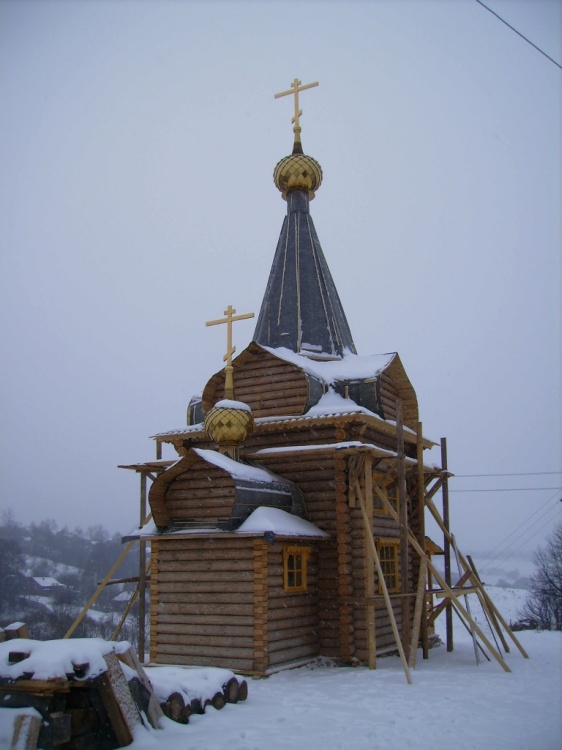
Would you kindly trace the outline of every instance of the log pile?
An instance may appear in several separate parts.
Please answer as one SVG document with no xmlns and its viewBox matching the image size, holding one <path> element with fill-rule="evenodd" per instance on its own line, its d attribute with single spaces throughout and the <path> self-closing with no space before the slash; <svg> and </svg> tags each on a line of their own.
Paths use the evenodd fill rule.
<svg viewBox="0 0 562 750">
<path fill-rule="evenodd" d="M 19 715 L 15 718 L 12 746 L 30 748 L 40 747 L 44 750 L 54 750 L 61 745 L 70 750 L 112 750 L 131 744 L 134 728 L 146 720 L 157 729 L 162 713 L 151 686 L 132 648 L 124 654 L 108 654 L 103 657 L 107 667 L 106 671 L 93 677 L 87 677 L 91 666 L 87 663 L 72 663 L 73 671 L 64 677 L 36 680 L 33 671 L 25 671 L 18 678 L 0 677 L 0 699 L 2 708 L 34 708 L 42 717 Z M 9 652 L 9 664 L 17 664 L 29 658 L 29 652 L 18 649 Z M 122 666 L 126 666 L 126 675 Z"/>
<path fill-rule="evenodd" d="M 166 700 L 161 702 L 160 706 L 165 716 L 178 723 L 187 724 L 191 715 L 197 714 L 205 714 L 206 709 L 209 705 L 219 711 L 228 703 L 234 704 L 246 700 L 248 693 L 248 686 L 245 680 L 238 680 L 234 675 L 222 686 L 222 690 L 218 691 L 211 697 L 202 696 L 190 698 L 178 690 L 171 693 Z"/>
<path fill-rule="evenodd" d="M 30 640 L 25 624 L 17 623 L 0 630 L 1 661 L 4 668 L 0 671 L 0 708 L 14 710 L 12 748 L 55 750 L 60 747 L 70 750 L 114 750 L 131 744 L 136 726 L 159 728 L 164 715 L 177 722 L 187 724 L 192 713 L 203 714 L 210 704 L 219 711 L 228 703 L 236 703 L 247 698 L 248 688 L 245 680 L 240 680 L 227 670 L 223 670 L 207 695 L 196 689 L 186 691 L 185 680 L 164 700 L 157 681 L 158 696 L 135 651 L 128 644 L 102 645 L 103 649 L 88 652 L 95 663 L 67 659 L 57 676 L 36 670 L 38 662 L 35 657 L 44 644 Z M 200 670 L 185 670 L 186 675 L 193 675 Z M 71 641 L 60 641 L 69 646 L 74 654 Z"/>
</svg>

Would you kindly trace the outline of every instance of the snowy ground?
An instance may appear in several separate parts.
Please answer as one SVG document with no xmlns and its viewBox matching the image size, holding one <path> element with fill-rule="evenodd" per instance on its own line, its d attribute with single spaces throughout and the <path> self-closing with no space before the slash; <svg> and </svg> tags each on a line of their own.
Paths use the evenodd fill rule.
<svg viewBox="0 0 562 750">
<path fill-rule="evenodd" d="M 413 675 L 413 685 L 407 685 L 399 658 L 379 659 L 376 672 L 361 668 L 302 668 L 277 674 L 265 680 L 249 681 L 249 699 L 244 703 L 226 706 L 219 712 L 209 707 L 205 716 L 193 716 L 185 727 L 166 720 L 163 731 L 139 732 L 132 746 L 133 750 L 216 750 L 227 747 L 231 750 L 301 750 L 377 750 L 431 750 L 557 750 L 562 747 L 561 699 L 562 695 L 562 633 L 526 632 L 515 634 L 531 658 L 525 660 L 515 647 L 505 658 L 513 672 L 505 673 L 495 661 L 476 663 L 471 639 L 458 621 L 455 625 L 455 651 L 448 654 L 444 646 L 432 650 L 428 661 L 419 660 Z M 525 592 L 490 587 L 488 591 L 506 619 L 514 618 Z M 437 622 L 439 631 L 445 625 L 443 620 Z"/>
<path fill-rule="evenodd" d="M 259 750 L 301 749 L 312 750 L 405 750 L 557 750 L 562 747 L 561 699 L 562 695 L 562 633 L 523 632 L 515 634 L 531 658 L 525 660 L 514 645 L 505 658 L 513 672 L 505 673 L 495 660 L 476 665 L 472 641 L 460 623 L 455 621 L 455 652 L 447 653 L 444 646 L 432 649 L 428 661 L 419 660 L 413 674 L 413 685 L 408 685 L 398 657 L 379 658 L 375 672 L 360 668 L 338 668 L 325 664 L 285 671 L 262 680 L 250 680 L 248 701 L 236 705 L 228 704 L 219 712 L 209 706 L 205 715 L 191 716 L 189 725 L 180 725 L 164 718 L 161 730 L 137 730 L 131 750 Z M 514 619 L 526 593 L 519 590 L 488 587 L 490 595 L 507 620 Z M 165 668 L 147 670 L 154 681 L 172 671 Z M 483 618 L 473 605 L 473 613 L 484 627 Z M 437 623 L 439 633 L 445 628 L 442 617 Z M 0 723 L 0 748 L 3 742 Z"/>
</svg>

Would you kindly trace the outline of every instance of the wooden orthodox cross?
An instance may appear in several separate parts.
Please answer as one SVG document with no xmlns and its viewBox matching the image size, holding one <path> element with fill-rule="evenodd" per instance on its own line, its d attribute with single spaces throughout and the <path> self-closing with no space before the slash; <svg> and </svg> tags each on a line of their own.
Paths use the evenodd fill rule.
<svg viewBox="0 0 562 750">
<path fill-rule="evenodd" d="M 227 324 L 227 351 L 223 358 L 226 363 L 225 382 L 225 398 L 230 399 L 234 398 L 233 370 L 232 361 L 232 355 L 236 352 L 236 347 L 232 345 L 232 324 L 237 321 L 254 317 L 254 313 L 236 315 L 236 310 L 230 304 L 224 312 L 225 318 L 215 320 L 206 322 L 206 326 L 210 326 L 222 324 Z"/>
<path fill-rule="evenodd" d="M 301 91 L 318 86 L 320 82 L 314 82 L 306 85 L 302 85 L 300 80 L 295 78 L 290 89 L 286 91 L 275 94 L 273 98 L 278 98 L 289 95 L 293 95 L 294 99 L 295 113 L 292 122 L 294 125 L 295 132 L 297 132 L 297 127 L 300 132 L 300 121 L 299 119 L 302 114 L 302 110 L 299 109 L 299 100 L 298 96 Z"/>
</svg>

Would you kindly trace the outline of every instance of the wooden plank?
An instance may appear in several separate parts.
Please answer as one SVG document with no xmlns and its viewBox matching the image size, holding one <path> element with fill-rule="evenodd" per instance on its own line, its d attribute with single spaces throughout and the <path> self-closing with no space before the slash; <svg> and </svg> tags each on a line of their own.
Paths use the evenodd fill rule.
<svg viewBox="0 0 562 750">
<path fill-rule="evenodd" d="M 41 718 L 34 715 L 24 714 L 20 714 L 15 717 L 12 739 L 10 746 L 10 750 L 36 750 L 42 722 Z"/>
<path fill-rule="evenodd" d="M 409 667 L 414 668 L 416 664 L 417 651 L 419 638 L 420 628 L 422 621 L 423 607 L 425 600 L 426 581 L 427 573 L 427 557 L 425 556 L 420 560 L 418 587 L 417 589 L 412 628 L 409 655 Z"/>
<path fill-rule="evenodd" d="M 447 474 L 442 485 L 443 519 L 444 547 L 444 576 L 447 586 L 451 586 L 452 581 L 451 576 L 451 549 L 449 527 L 449 500 Z M 452 612 L 452 605 L 446 604 L 446 647 L 448 652 L 452 652 L 454 647 L 454 640 Z M 448 467 L 447 456 L 447 447 L 446 438 L 441 438 L 441 466 L 446 473 Z M 428 508 L 432 498 L 426 497 L 426 505 Z"/>
<path fill-rule="evenodd" d="M 423 427 L 420 420 L 417 425 L 416 437 L 417 439 L 416 447 L 418 490 L 418 511 L 419 515 L 418 530 L 418 538 L 425 551 L 425 483 L 423 459 Z M 429 659 L 429 644 L 428 633 L 427 610 L 428 604 L 425 595 L 422 602 L 421 625 L 421 635 L 423 660 Z M 426 577 L 427 575 L 427 560 L 426 562 Z"/>
<path fill-rule="evenodd" d="M 114 573 L 123 561 L 130 550 L 137 540 L 132 540 L 126 544 L 120 555 L 103 580 L 98 586 L 96 590 L 78 615 L 69 629 L 62 638 L 67 639 L 71 636 L 82 621 L 92 605 L 97 599 L 104 589 L 108 581 L 112 578 Z M 145 519 L 145 523 L 149 521 L 151 517 L 151 515 Z"/>
<path fill-rule="evenodd" d="M 501 656 L 482 632 L 476 623 L 458 600 L 455 594 L 447 584 L 437 569 L 433 566 L 432 562 L 428 558 L 428 566 L 439 585 L 448 593 L 452 603 L 460 617 L 465 620 L 465 624 L 470 625 L 473 630 L 483 642 L 500 665 L 507 672 L 511 671 Z M 409 531 L 409 539 L 411 544 L 421 557 L 425 555 L 425 552 L 418 542 L 413 534 Z M 428 506 L 431 511 L 432 502 L 428 501 Z M 390 512 L 396 516 L 394 509 L 390 508 Z"/>
<path fill-rule="evenodd" d="M 398 481 L 398 497 L 400 513 L 400 585 L 402 594 L 407 594 L 409 590 L 408 561 L 408 529 L 409 525 L 405 470 L 404 436 L 403 413 L 403 403 L 400 396 L 397 400 L 397 415 L 396 419 L 397 435 L 397 459 Z M 402 619 L 402 631 L 401 636 L 406 658 L 409 659 L 410 637 L 410 600 L 405 596 L 401 599 Z"/>
<path fill-rule="evenodd" d="M 125 652 L 118 655 L 119 660 L 124 663 L 136 672 L 141 683 L 148 691 L 150 695 L 149 703 L 147 713 L 147 718 L 153 728 L 157 729 L 160 728 L 160 720 L 164 715 L 150 682 L 142 666 L 134 649 L 132 647 Z"/>
<path fill-rule="evenodd" d="M 97 686 L 98 691 L 109 718 L 117 739 L 121 746 L 126 746 L 132 743 L 135 726 L 141 724 L 140 715 L 131 695 L 129 688 L 116 654 L 108 654 L 103 657 L 108 669 L 102 674 Z"/>
<path fill-rule="evenodd" d="M 4 628 L 4 634 L 6 640 L 20 639 L 29 639 L 29 632 L 28 628 L 26 624 L 22 622 L 14 622 Z"/>
<path fill-rule="evenodd" d="M 491 622 L 499 637 L 507 654 L 510 651 L 509 646 L 504 636 L 501 628 L 492 607 L 488 605 L 486 596 L 484 594 L 484 588 L 476 567 L 471 556 L 467 555 L 466 557 L 471 569 L 478 580 L 482 591 L 478 592 L 482 607 Z"/>
<path fill-rule="evenodd" d="M 527 653 L 513 633 L 511 629 L 502 616 L 475 575 L 463 555 L 459 552 L 459 558 L 463 567 L 470 575 L 472 579 L 482 592 L 486 599 L 487 604 L 493 611 L 505 630 L 517 647 L 524 658 L 529 658 Z M 427 505 L 438 524 L 444 530 L 444 523 L 432 501 L 429 501 Z"/>
<path fill-rule="evenodd" d="M 379 579 L 379 584 L 382 589 L 389 618 L 391 623 L 394 636 L 408 684 L 412 684 L 412 679 L 405 656 L 401 640 L 398 631 L 397 626 L 387 588 L 372 532 L 370 526 L 369 518 L 367 514 L 365 504 L 363 498 L 359 495 L 359 502 L 364 520 L 365 530 L 371 549 Z"/>
</svg>

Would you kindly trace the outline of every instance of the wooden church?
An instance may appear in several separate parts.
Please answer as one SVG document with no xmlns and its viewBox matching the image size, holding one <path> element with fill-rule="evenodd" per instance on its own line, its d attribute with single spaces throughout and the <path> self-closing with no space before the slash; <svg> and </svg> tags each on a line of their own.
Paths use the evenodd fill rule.
<svg viewBox="0 0 562 750">
<path fill-rule="evenodd" d="M 458 586 L 477 588 L 476 575 L 467 571 L 456 588 L 446 582 L 432 564 L 424 527 L 424 508 L 435 514 L 448 540 L 453 542 L 431 499 L 446 482 L 446 470 L 424 465 L 423 451 L 434 445 L 422 435 L 416 394 L 397 353 L 359 356 L 308 208 L 323 179 L 319 162 L 302 152 L 299 92 L 313 86 L 296 80 L 285 94 L 294 95 L 294 147 L 274 168 L 274 182 L 286 203 L 287 209 L 253 338 L 249 346 L 233 360 L 232 326 L 242 316 L 229 306 L 224 318 L 207 324 L 225 324 L 228 335 L 225 367 L 208 379 L 201 396 L 190 400 L 185 428 L 156 435 L 159 457 L 163 442 L 175 446 L 178 461 L 158 460 L 128 467 L 153 480 L 148 496 L 152 518 L 140 537 L 151 545 L 150 600 L 150 661 L 157 663 L 218 666 L 249 674 L 263 674 L 321 656 L 375 668 L 377 655 L 398 649 L 407 677 L 420 642 L 427 657 L 428 632 L 442 605 L 431 607 L 426 584 L 431 571 L 444 603 L 451 603 L 504 667 L 508 668 L 457 598 Z"/>
</svg>

